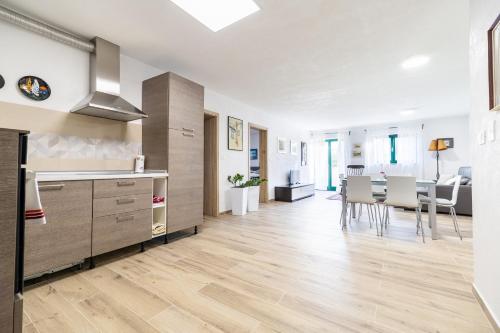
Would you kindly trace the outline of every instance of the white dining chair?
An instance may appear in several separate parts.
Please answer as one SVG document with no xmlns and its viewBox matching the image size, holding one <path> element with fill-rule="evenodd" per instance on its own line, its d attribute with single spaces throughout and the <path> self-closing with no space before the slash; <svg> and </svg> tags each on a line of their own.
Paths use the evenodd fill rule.
<svg viewBox="0 0 500 333">
<path fill-rule="evenodd" d="M 416 177 L 398 176 L 387 176 L 387 190 L 386 199 L 384 202 L 384 210 L 382 227 L 382 231 L 385 223 L 386 231 L 389 215 L 389 207 L 400 207 L 412 209 L 415 209 L 417 222 L 417 235 L 421 232 L 423 241 L 425 244 L 425 237 L 422 223 L 421 208 L 420 203 L 417 197 L 416 181 Z"/>
<path fill-rule="evenodd" d="M 360 204 L 360 208 L 363 204 L 367 204 L 367 212 L 370 225 L 370 229 L 372 226 L 372 222 L 375 222 L 377 231 L 377 235 L 379 235 L 379 231 L 377 215 L 377 210 L 380 219 L 380 208 L 376 205 L 377 201 L 373 196 L 371 180 L 370 176 L 347 176 L 347 191 L 346 195 L 347 199 L 346 204 L 347 206 L 345 210 L 348 212 L 349 210 L 349 205 L 356 204 Z M 349 214 L 349 223 L 351 223 L 352 214 Z M 359 220 L 359 214 L 358 216 L 358 222 Z"/>
<path fill-rule="evenodd" d="M 454 224 L 455 231 L 458 235 L 462 241 L 462 237 L 459 225 L 457 219 L 455 208 L 457 202 L 458 194 L 460 188 L 460 184 L 462 176 L 460 175 L 455 177 L 451 200 L 442 198 L 436 198 L 436 207 L 444 207 L 449 208 L 449 213 L 451 217 Z M 418 198 L 421 204 L 430 204 L 431 200 L 430 198 L 426 196 L 421 194 Z"/>
</svg>

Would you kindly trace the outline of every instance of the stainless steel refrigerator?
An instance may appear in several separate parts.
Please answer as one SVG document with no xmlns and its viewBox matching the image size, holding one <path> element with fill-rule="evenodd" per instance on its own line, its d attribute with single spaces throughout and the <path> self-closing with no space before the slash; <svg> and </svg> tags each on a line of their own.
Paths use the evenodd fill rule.
<svg viewBox="0 0 500 333">
<path fill-rule="evenodd" d="M 18 333 L 22 332 L 23 304 L 22 296 L 23 290 L 24 245 L 25 193 L 26 172 L 25 167 L 27 155 L 27 138 L 28 132 L 19 130 L 5 129 L 0 129 L 0 331 L 7 333 L 13 332 Z"/>
</svg>

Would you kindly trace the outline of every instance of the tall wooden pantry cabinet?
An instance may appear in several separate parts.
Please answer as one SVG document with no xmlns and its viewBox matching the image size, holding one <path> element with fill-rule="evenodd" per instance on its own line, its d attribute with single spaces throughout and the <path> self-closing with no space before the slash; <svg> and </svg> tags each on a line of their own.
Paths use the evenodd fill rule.
<svg viewBox="0 0 500 333">
<path fill-rule="evenodd" d="M 149 117 L 142 120 L 143 153 L 146 158 L 146 169 L 166 169 L 169 175 L 167 185 L 167 234 L 199 225 L 203 222 L 203 186 L 204 122 L 204 87 L 173 73 L 170 72 L 154 77 L 143 82 L 143 110 Z"/>
</svg>

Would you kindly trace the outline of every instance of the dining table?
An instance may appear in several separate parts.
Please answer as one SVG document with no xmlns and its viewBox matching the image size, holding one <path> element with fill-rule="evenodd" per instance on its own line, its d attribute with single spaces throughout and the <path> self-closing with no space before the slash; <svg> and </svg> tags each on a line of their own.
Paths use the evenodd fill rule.
<svg viewBox="0 0 500 333">
<path fill-rule="evenodd" d="M 419 191 L 427 191 L 427 195 L 431 201 L 428 205 L 428 223 L 431 230 L 431 238 L 434 240 L 439 239 L 438 229 L 437 225 L 436 216 L 436 181 L 432 180 L 424 179 L 416 179 L 416 185 Z M 344 190 L 342 192 L 342 228 L 347 228 L 347 178 L 342 178 L 342 186 Z M 383 178 L 371 179 L 372 185 L 386 186 L 387 179 Z M 351 213 L 354 218 L 356 213 L 353 205 Z"/>
</svg>

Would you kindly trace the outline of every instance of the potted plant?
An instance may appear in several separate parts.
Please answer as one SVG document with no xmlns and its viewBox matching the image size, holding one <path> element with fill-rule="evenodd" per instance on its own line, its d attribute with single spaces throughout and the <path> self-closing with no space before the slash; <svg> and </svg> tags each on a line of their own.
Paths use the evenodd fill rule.
<svg viewBox="0 0 500 333">
<path fill-rule="evenodd" d="M 244 176 L 238 173 L 233 176 L 228 176 L 228 180 L 233 186 L 231 189 L 231 203 L 232 215 L 245 215 L 247 211 L 247 203 L 248 189 L 247 184 L 243 182 Z"/>
<path fill-rule="evenodd" d="M 267 181 L 266 179 L 262 179 L 258 177 L 255 177 L 246 182 L 246 184 L 248 188 L 248 208 L 247 206 L 248 211 L 258 211 L 259 206 L 260 192 L 260 186 L 262 183 Z"/>
</svg>

